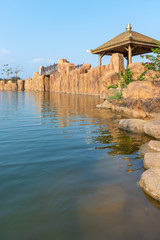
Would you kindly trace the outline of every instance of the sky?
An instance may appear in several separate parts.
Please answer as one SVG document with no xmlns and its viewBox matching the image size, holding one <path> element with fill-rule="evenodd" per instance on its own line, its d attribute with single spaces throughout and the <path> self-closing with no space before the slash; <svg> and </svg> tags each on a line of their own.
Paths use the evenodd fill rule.
<svg viewBox="0 0 160 240">
<path fill-rule="evenodd" d="M 3 64 L 9 64 L 13 69 L 17 67 L 22 71 L 18 75 L 23 79 L 30 77 L 32 78 L 34 72 L 39 71 L 39 66 L 48 66 L 57 63 L 58 59 L 66 59 L 70 62 L 76 64 L 89 63 L 93 66 L 98 66 L 98 55 L 94 55 L 85 51 L 88 49 L 93 49 L 108 41 L 125 30 L 127 24 L 131 23 L 133 30 L 158 40 L 160 40 L 160 0 L 155 0 L 152 2 L 148 0 L 136 0 L 132 1 L 120 0 L 83 0 L 79 1 L 71 0 L 58 0 L 60 1 L 48 0 L 44 1 L 40 0 L 16 0 L 12 1 L 6 0 L 0 0 L 0 27 L 1 31 L 0 48 L 0 78 Z M 102 61 L 104 65 L 109 63 L 110 56 L 105 56 Z M 140 57 L 133 57 L 132 62 L 141 61 Z"/>
</svg>

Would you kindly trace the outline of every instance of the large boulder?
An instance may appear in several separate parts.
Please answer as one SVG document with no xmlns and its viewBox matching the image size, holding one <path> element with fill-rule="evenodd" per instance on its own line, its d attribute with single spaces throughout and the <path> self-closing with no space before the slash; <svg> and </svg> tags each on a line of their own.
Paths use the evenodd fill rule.
<svg viewBox="0 0 160 240">
<path fill-rule="evenodd" d="M 143 165 L 145 169 L 154 168 L 160 168 L 160 152 L 149 152 L 144 155 Z"/>
<path fill-rule="evenodd" d="M 144 126 L 144 132 L 148 135 L 157 139 L 160 139 L 160 120 L 152 120 L 150 121 L 146 121 L 145 125 Z"/>
<path fill-rule="evenodd" d="M 156 75 L 155 77 L 156 73 L 156 72 L 152 70 L 148 70 L 145 76 L 147 80 L 149 80 L 153 79 L 157 80 Z"/>
<path fill-rule="evenodd" d="M 104 99 L 106 99 L 107 98 L 108 86 L 115 84 L 118 82 L 118 79 L 115 73 L 116 72 L 109 71 L 106 75 L 100 78 L 100 97 Z"/>
<path fill-rule="evenodd" d="M 127 87 L 128 88 L 123 89 L 123 94 L 121 95 L 125 98 L 136 99 L 138 98 L 143 99 L 148 99 L 159 98 L 160 94 L 160 87 L 154 87 L 153 82 L 151 81 L 133 81 L 135 82 L 131 82 Z"/>
<path fill-rule="evenodd" d="M 159 201 L 160 201 L 160 183 L 159 185 L 160 181 L 160 168 L 151 168 L 147 170 L 141 175 L 141 177 L 139 183 L 140 186 L 144 191 L 145 192 L 155 199 Z"/>
<path fill-rule="evenodd" d="M 124 56 L 122 54 L 116 53 L 114 54 L 112 54 L 112 56 L 110 60 L 109 66 L 109 70 L 115 72 L 113 73 L 117 72 L 115 73 L 120 73 L 120 72 L 125 70 L 124 63 Z"/>
<path fill-rule="evenodd" d="M 141 74 L 142 73 L 145 71 L 145 67 L 141 64 L 143 63 L 137 62 L 133 63 L 130 63 L 128 67 L 131 71 L 132 72 L 132 76 L 134 80 L 138 80 L 137 79 Z"/>
<path fill-rule="evenodd" d="M 144 133 L 144 128 L 145 120 L 137 119 L 124 119 L 120 121 L 118 127 L 120 129 L 121 129 L 132 132 L 139 133 Z"/>
</svg>

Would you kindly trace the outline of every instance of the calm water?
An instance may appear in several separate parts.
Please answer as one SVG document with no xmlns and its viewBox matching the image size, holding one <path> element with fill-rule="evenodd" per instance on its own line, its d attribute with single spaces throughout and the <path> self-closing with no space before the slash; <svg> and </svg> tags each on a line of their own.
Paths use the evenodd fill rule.
<svg viewBox="0 0 160 240">
<path fill-rule="evenodd" d="M 114 118 L 115 113 L 105 110 L 99 110 L 94 107 L 101 102 L 98 97 L 57 94 L 22 92 L 17 93 L 7 92 L 0 92 L 0 240 L 84 240 L 123 239 L 160 239 L 160 205 L 142 192 L 137 183 L 143 170 L 141 157 L 138 152 L 139 146 L 149 141 L 147 137 L 127 133 L 117 129 L 117 122 Z"/>
</svg>

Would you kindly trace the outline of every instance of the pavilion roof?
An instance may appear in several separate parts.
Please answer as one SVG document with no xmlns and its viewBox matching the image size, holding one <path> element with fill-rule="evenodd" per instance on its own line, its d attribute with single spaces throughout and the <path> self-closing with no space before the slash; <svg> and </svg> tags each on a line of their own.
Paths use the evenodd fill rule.
<svg viewBox="0 0 160 240">
<path fill-rule="evenodd" d="M 160 41 L 154 39 L 131 30 L 126 30 L 126 31 L 120 34 L 114 38 L 95 49 L 91 50 L 91 53 L 96 54 L 111 55 L 114 53 L 120 53 L 127 57 L 128 53 L 127 48 L 130 43 L 132 47 L 132 56 L 133 56 L 150 52 L 153 51 L 150 49 L 158 47 L 157 46 L 156 42 L 160 44 Z"/>
</svg>

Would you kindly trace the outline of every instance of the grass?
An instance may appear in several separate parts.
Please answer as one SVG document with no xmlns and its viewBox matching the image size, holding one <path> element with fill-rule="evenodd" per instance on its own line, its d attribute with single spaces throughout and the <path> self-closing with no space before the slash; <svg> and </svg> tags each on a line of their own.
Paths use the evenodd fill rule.
<svg viewBox="0 0 160 240">
<path fill-rule="evenodd" d="M 122 94 L 119 92 L 118 92 L 113 96 L 108 97 L 108 100 L 119 99 L 121 99 Z"/>
</svg>

